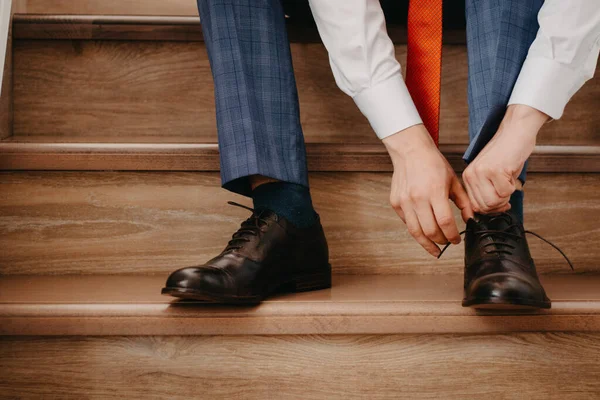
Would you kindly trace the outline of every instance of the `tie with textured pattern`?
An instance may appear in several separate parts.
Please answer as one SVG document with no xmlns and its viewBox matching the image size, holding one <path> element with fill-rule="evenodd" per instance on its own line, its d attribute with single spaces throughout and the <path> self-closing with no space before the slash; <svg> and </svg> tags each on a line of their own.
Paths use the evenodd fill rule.
<svg viewBox="0 0 600 400">
<path fill-rule="evenodd" d="M 425 125 L 435 142 L 439 144 L 439 125 L 442 47 L 442 0 L 410 0 L 408 16 L 408 41 L 406 75 L 406 84 L 413 100 Z"/>
</svg>

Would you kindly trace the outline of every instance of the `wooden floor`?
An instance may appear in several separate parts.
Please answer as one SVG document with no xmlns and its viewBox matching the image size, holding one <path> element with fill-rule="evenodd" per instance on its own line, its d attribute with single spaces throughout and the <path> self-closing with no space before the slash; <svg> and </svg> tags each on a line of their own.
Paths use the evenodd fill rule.
<svg viewBox="0 0 600 400">
<path fill-rule="evenodd" d="M 463 279 L 461 275 L 424 276 L 420 275 L 379 276 L 359 275 L 335 276 L 332 289 L 294 294 L 283 294 L 263 302 L 260 306 L 238 307 L 207 305 L 192 301 L 183 301 L 159 295 L 167 276 L 7 276 L 0 278 L 0 335 L 215 335 L 380 334 L 413 333 L 480 333 L 536 331 L 600 331 L 600 275 L 545 276 L 543 280 L 549 296 L 553 301 L 553 309 L 539 312 L 481 313 L 461 307 Z"/>
</svg>

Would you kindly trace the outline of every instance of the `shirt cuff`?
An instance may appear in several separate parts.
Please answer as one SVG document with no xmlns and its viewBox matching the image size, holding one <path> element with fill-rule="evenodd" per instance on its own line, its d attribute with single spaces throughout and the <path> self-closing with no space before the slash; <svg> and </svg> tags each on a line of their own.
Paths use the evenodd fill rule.
<svg viewBox="0 0 600 400">
<path fill-rule="evenodd" d="M 364 116 L 369 120 L 370 124 L 378 137 L 383 139 L 409 127 L 415 125 L 423 123 L 409 93 L 401 74 L 398 73 L 386 80 L 363 90 L 352 98 Z"/>
<path fill-rule="evenodd" d="M 536 57 L 529 57 L 525 60 L 509 100 L 508 105 L 515 104 L 520 104 L 527 105 L 545 113 L 553 119 L 559 119 L 562 115 L 566 105 L 577 89 L 582 84 L 583 78 L 580 73 L 558 62 L 544 58 Z"/>
</svg>

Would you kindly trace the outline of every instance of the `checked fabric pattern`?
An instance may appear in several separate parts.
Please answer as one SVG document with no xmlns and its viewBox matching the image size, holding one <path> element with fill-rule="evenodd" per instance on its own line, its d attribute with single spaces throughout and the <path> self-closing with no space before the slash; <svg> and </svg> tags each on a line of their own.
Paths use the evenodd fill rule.
<svg viewBox="0 0 600 400">
<path fill-rule="evenodd" d="M 248 176 L 261 175 L 284 181 L 308 186 L 304 138 L 300 122 L 299 103 L 286 27 L 284 11 L 280 0 L 198 0 L 204 38 L 209 56 L 215 87 L 216 115 L 219 141 L 222 185 L 227 189 L 245 195 L 250 195 Z"/>
<path fill-rule="evenodd" d="M 470 144 L 463 158 L 468 162 L 472 161 L 495 134 L 503 118 L 513 89 L 531 45 L 540 27 L 536 19 L 544 0 L 466 0 L 468 75 L 469 130 Z M 525 167 L 519 178 L 525 183 Z"/>
<path fill-rule="evenodd" d="M 248 176 L 258 174 L 293 183 L 308 185 L 304 139 L 300 123 L 298 98 L 283 10 L 280 0 L 197 0 L 214 81 L 221 164 L 221 179 L 225 188 L 241 194 L 249 195 Z M 538 29 L 537 16 L 544 0 L 466 0 L 469 124 L 470 145 L 463 158 L 469 163 L 494 135 L 503 117 L 514 85 Z M 442 0 L 411 0 L 409 8 L 409 38 L 406 83 L 428 130 L 437 142 L 439 124 L 442 20 Z"/>
</svg>

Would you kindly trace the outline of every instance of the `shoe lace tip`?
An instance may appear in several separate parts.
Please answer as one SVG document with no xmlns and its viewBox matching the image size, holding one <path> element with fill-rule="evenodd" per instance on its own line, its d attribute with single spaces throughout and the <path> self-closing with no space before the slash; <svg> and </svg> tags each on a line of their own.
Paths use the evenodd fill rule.
<svg viewBox="0 0 600 400">
<path fill-rule="evenodd" d="M 450 242 L 446 243 L 440 252 L 437 257 L 437 259 L 440 259 L 443 254 L 446 250 L 446 249 L 453 243 Z"/>
<path fill-rule="evenodd" d="M 254 213 L 255 210 L 254 209 L 241 204 L 233 201 L 228 201 L 227 204 L 230 205 L 242 208 Z"/>
<path fill-rule="evenodd" d="M 572 271 L 575 271 L 574 265 L 568 257 L 558 246 L 534 232 L 527 230 L 526 229 L 525 233 L 530 234 L 538 238 L 552 247 L 560 253 L 568 264 Z"/>
</svg>

